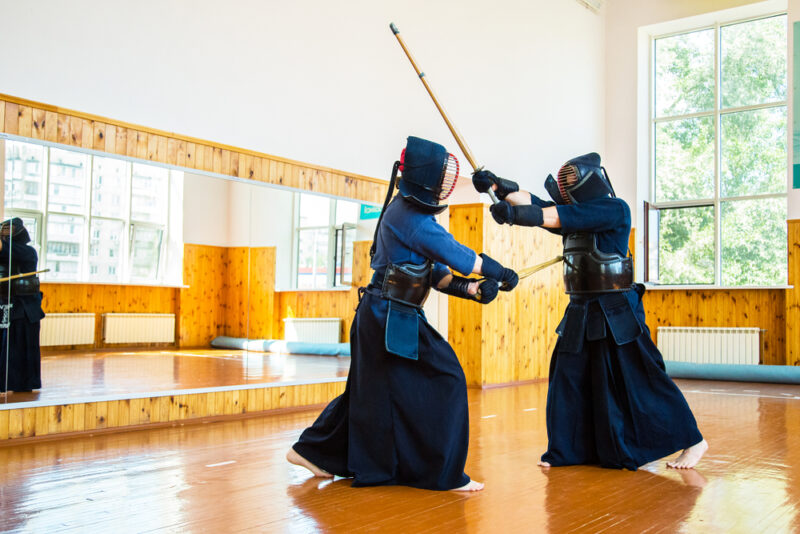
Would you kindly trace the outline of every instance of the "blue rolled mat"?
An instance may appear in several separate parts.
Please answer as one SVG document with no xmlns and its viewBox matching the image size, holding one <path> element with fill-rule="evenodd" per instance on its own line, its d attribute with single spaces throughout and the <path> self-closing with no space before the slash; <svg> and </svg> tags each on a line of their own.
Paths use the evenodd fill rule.
<svg viewBox="0 0 800 534">
<path fill-rule="evenodd" d="M 223 348 L 258 351 L 262 352 L 335 356 L 350 356 L 350 343 L 319 343 L 297 342 L 278 340 L 261 340 L 241 338 L 236 338 L 225 336 L 218 336 L 211 341 L 211 346 L 217 348 Z"/>
<path fill-rule="evenodd" d="M 673 378 L 682 378 L 712 380 L 796 384 L 800 384 L 800 367 L 780 365 L 713 364 L 706 364 L 672 361 L 665 361 L 667 373 Z"/>
</svg>

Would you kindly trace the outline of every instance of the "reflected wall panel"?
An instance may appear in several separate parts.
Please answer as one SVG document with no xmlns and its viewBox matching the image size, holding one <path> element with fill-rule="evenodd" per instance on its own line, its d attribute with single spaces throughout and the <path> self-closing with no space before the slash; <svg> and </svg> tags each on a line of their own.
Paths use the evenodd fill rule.
<svg viewBox="0 0 800 534">
<path fill-rule="evenodd" d="M 248 337 L 252 339 L 275 339 L 276 337 L 273 327 L 274 323 L 273 318 L 275 311 L 275 289 L 276 247 L 251 247 L 249 258 L 249 326 Z"/>
<path fill-rule="evenodd" d="M 227 251 L 225 247 L 185 244 L 184 249 L 184 284 L 189 287 L 180 290 L 178 321 L 178 343 L 180 347 L 207 347 L 212 339 L 222 334 L 226 325 L 226 295 L 225 290 Z"/>
<path fill-rule="evenodd" d="M 102 313 L 164 313 L 177 314 L 177 288 L 113 285 L 48 283 L 42 283 L 43 305 L 45 313 L 95 313 L 95 337 L 94 348 L 103 348 L 111 346 L 103 343 Z M 63 346 L 47 347 L 47 349 L 64 348 Z M 165 346 L 162 344 L 153 344 L 153 346 Z"/>
<path fill-rule="evenodd" d="M 386 181 L 286 159 L 266 154 L 123 122 L 7 95 L 0 94 L 0 131 L 10 134 L 41 139 L 51 142 L 94 150 L 230 176 L 376 203 L 380 203 L 385 195 Z"/>
<path fill-rule="evenodd" d="M 349 342 L 349 332 L 358 302 L 358 288 L 368 286 L 372 273 L 369 264 L 369 249 L 372 241 L 359 241 L 354 243 L 352 275 L 352 286 L 350 290 L 320 291 L 281 291 L 275 293 L 274 315 L 272 328 L 276 338 L 284 339 L 284 324 L 283 319 L 290 317 L 307 318 L 333 317 L 342 319 L 340 334 L 340 342 Z"/>
</svg>

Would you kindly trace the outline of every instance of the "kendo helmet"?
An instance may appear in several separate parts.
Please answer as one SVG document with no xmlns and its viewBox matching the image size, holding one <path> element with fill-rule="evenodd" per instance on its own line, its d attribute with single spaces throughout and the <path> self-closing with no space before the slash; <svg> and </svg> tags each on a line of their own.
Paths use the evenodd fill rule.
<svg viewBox="0 0 800 534">
<path fill-rule="evenodd" d="M 30 237 L 27 230 L 24 226 L 21 218 L 15 217 L 16 218 L 4 220 L 0 226 L 0 238 L 6 239 L 10 236 L 15 241 L 26 244 L 31 241 Z"/>
<path fill-rule="evenodd" d="M 559 205 L 574 204 L 608 196 L 615 197 L 614 191 L 604 167 L 602 167 L 600 155 L 593 152 L 569 160 L 559 169 L 556 180 L 549 174 L 545 182 L 545 188 L 553 200 Z"/>
<path fill-rule="evenodd" d="M 402 151 L 399 167 L 401 174 L 398 185 L 402 196 L 413 203 L 433 213 L 439 213 L 448 207 L 439 203 L 448 198 L 453 191 L 457 181 L 459 172 L 459 165 L 455 156 L 449 153 L 442 145 L 413 136 L 408 136 L 406 148 Z"/>
</svg>

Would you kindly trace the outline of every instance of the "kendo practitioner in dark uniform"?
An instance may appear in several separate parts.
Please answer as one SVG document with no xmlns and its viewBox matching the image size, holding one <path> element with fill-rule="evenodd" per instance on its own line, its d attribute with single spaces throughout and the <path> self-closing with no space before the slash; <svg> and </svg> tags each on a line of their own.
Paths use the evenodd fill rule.
<svg viewBox="0 0 800 534">
<path fill-rule="evenodd" d="M 662 357 L 651 339 L 642 303 L 643 285 L 633 283 L 632 259 L 627 254 L 631 224 L 630 209 L 624 200 L 616 197 L 607 174 L 596 152 L 571 159 L 559 170 L 557 180 L 549 174 L 544 186 L 555 202 L 545 201 L 526 191 L 521 191 L 515 182 L 499 178 L 489 171 L 479 171 L 473 175 L 473 184 L 480 193 L 493 188 L 501 201 L 489 208 L 497 223 L 543 227 L 563 237 L 564 283 L 571 300 L 557 329 L 559 336 L 551 359 L 546 414 L 549 445 L 540 462 L 543 467 L 599 463 L 602 467 L 635 469 L 647 463 L 678 451 L 684 450 L 669 467 L 692 468 L 708 449 L 685 398 L 666 373 Z"/>
<path fill-rule="evenodd" d="M 330 403 L 311 427 L 307 428 L 287 454 L 288 461 L 309 468 L 316 476 L 354 477 L 352 486 L 402 485 L 435 490 L 478 491 L 484 486 L 464 473 L 468 444 L 468 408 L 465 376 L 453 349 L 426 320 L 422 308 L 431 287 L 450 295 L 487 304 L 495 298 L 499 289 L 509 291 L 518 283 L 517 274 L 486 255 L 480 255 L 456 241 L 433 217 L 448 206 L 440 204 L 453 190 L 458 173 L 457 161 L 441 145 L 411 136 L 399 161 L 395 163 L 383 211 L 376 228 L 371 254 L 372 279 L 367 288 L 360 289 L 360 301 L 350 330 L 351 362 L 345 392 Z M 450 267 L 464 275 L 481 274 L 486 278 L 478 279 L 452 275 Z M 392 198 L 399 169 L 402 174 L 398 183 L 400 194 Z"/>
<path fill-rule="evenodd" d="M 2 343 L 0 347 L 0 391 L 27 392 L 41 388 L 40 349 L 39 341 L 40 321 L 45 315 L 42 309 L 42 295 L 39 288 L 39 276 L 33 275 L 0 283 L 0 304 L 9 304 L 9 289 L 11 307 L 9 315 L 10 323 L 7 329 L 2 329 Z M 36 271 L 38 259 L 35 249 L 29 245 L 30 237 L 20 217 L 4 221 L 0 227 L 0 277 L 4 278 L 9 276 Z"/>
</svg>

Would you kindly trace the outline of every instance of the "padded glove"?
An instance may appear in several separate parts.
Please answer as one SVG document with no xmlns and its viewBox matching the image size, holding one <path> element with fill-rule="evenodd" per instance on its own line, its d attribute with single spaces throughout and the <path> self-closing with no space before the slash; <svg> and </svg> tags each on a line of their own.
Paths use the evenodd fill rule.
<svg viewBox="0 0 800 534">
<path fill-rule="evenodd" d="M 526 226 L 541 226 L 544 221 L 542 208 L 533 204 L 512 206 L 507 201 L 502 201 L 498 203 L 490 206 L 490 212 L 495 220 L 498 224 L 504 224 Z"/>
<path fill-rule="evenodd" d="M 486 170 L 478 170 L 472 174 L 473 185 L 478 192 L 483 193 L 487 192 L 493 185 L 497 185 L 495 192 L 496 197 L 502 200 L 510 193 L 519 191 L 519 186 L 516 182 L 498 177 L 490 171 Z"/>
<path fill-rule="evenodd" d="M 478 280 L 457 276 L 453 276 L 448 286 L 438 290 L 442 293 L 465 299 L 487 304 L 496 298 L 498 291 L 498 282 L 493 279 L 487 279 L 481 282 L 478 287 L 478 293 L 475 295 L 470 294 L 468 290 L 470 284 Z"/>
<path fill-rule="evenodd" d="M 510 291 L 515 288 L 519 280 L 517 273 L 511 269 L 503 267 L 500 263 L 483 253 L 480 254 L 483 261 L 481 271 L 484 276 L 497 280 L 500 285 L 500 290 L 505 291 Z"/>
</svg>

